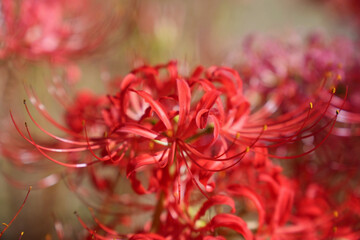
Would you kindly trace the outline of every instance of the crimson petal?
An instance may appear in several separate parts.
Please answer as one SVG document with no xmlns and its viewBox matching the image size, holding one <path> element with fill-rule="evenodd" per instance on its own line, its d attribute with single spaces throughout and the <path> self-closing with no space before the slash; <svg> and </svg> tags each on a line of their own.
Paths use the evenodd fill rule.
<svg viewBox="0 0 360 240">
<path fill-rule="evenodd" d="M 227 196 L 221 195 L 215 195 L 217 196 L 213 196 L 206 201 L 202 206 L 198 212 L 194 219 L 194 221 L 198 220 L 200 217 L 204 215 L 207 210 L 211 207 L 215 205 L 226 205 L 230 206 L 232 210 L 231 211 L 233 214 L 235 211 L 235 204 L 233 199 Z"/>
<path fill-rule="evenodd" d="M 224 214 L 219 214 L 212 218 L 210 222 L 205 228 L 206 229 L 212 230 L 215 228 L 222 227 L 226 227 L 232 229 L 241 234 L 242 234 L 245 239 L 246 240 L 252 240 L 253 236 L 252 232 L 248 229 L 246 222 L 241 218 L 231 214 L 222 213 Z"/>
<path fill-rule="evenodd" d="M 172 125 L 163 105 L 157 101 L 154 100 L 150 94 L 144 91 L 131 90 L 135 92 L 141 97 L 148 103 L 149 103 L 151 107 L 156 113 L 160 119 L 164 124 L 166 128 L 170 130 L 172 129 Z"/>
<path fill-rule="evenodd" d="M 186 81 L 184 79 L 180 78 L 178 79 L 177 80 L 177 85 L 179 101 L 179 120 L 178 125 L 181 126 L 183 125 L 190 111 L 190 107 L 191 95 L 190 88 Z"/>
</svg>

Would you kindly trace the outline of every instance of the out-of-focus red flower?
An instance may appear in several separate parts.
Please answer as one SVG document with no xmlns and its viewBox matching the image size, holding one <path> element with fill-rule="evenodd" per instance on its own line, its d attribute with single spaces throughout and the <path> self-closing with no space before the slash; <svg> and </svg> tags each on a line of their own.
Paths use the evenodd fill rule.
<svg viewBox="0 0 360 240">
<path fill-rule="evenodd" d="M 0 27 L 0 37 L 2 44 L 0 51 L 0 58 L 4 58 L 10 55 L 16 54 L 31 59 L 47 58 L 51 61 L 60 62 L 84 54 L 89 54 L 99 46 L 105 39 L 113 27 L 116 14 L 109 14 L 108 8 L 111 7 L 111 2 L 104 3 L 96 0 L 77 0 L 73 1 L 67 0 L 63 1 L 55 0 L 48 1 L 44 0 L 23 0 L 19 1 L 5 0 L 1 0 L 1 13 L 3 21 Z"/>
<path fill-rule="evenodd" d="M 101 98 L 96 96 L 91 92 L 88 91 L 78 92 L 73 105 L 68 107 L 65 114 L 65 122 L 73 132 L 79 133 L 83 131 L 84 119 L 86 119 L 86 123 L 88 127 L 88 131 L 93 132 L 91 133 L 98 132 L 103 133 L 103 129 L 92 129 L 92 126 L 98 126 L 97 122 L 102 120 L 99 115 L 99 111 L 101 111 L 102 107 L 106 105 L 107 101 L 105 97 Z"/>
<path fill-rule="evenodd" d="M 336 124 L 333 134 L 341 136 L 359 135 L 359 111 L 360 113 L 358 95 L 359 89 L 358 82 L 359 76 L 360 57 L 358 53 L 359 43 L 345 37 L 330 38 L 318 33 L 314 33 L 303 39 L 299 35 L 293 34 L 281 39 L 267 37 L 259 35 L 251 35 L 244 42 L 242 51 L 230 56 L 231 62 L 235 62 L 236 67 L 242 76 L 247 90 L 244 94 L 254 106 L 268 105 L 270 111 L 280 111 L 285 113 L 301 104 L 303 100 L 312 94 L 318 86 L 323 85 L 331 87 L 336 86 L 338 91 L 332 100 L 332 105 L 327 109 L 330 115 L 342 105 L 346 87 L 347 85 L 351 90 L 343 107 L 343 112 L 337 121 L 344 124 Z M 325 100 L 329 96 L 325 94 L 321 97 Z M 277 94 L 282 87 L 282 94 Z"/>
<path fill-rule="evenodd" d="M 353 27 L 358 28 L 360 25 L 360 19 L 359 15 L 360 11 L 360 5 L 359 1 L 355 0 L 341 1 L 343 0 L 330 0 L 326 1 L 322 0 L 317 0 L 317 2 L 321 2 L 330 8 L 337 14 L 339 18 L 343 20 L 348 24 L 352 24 L 356 25 Z"/>
</svg>

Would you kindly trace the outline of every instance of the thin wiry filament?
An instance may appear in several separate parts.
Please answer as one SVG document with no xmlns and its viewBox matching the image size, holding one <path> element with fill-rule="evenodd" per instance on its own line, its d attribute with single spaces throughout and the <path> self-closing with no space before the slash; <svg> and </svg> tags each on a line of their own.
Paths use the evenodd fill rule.
<svg viewBox="0 0 360 240">
<path fill-rule="evenodd" d="M 5 227 L 0 233 L 0 238 L 2 237 L 6 230 L 10 227 L 13 222 L 17 217 L 23 208 L 27 200 L 29 195 L 32 188 L 32 186 L 29 186 L 29 188 L 24 200 L 19 209 L 11 220 L 8 224 L 2 224 L 6 226 Z M 20 238 L 22 235 L 21 233 L 21 235 Z"/>
</svg>

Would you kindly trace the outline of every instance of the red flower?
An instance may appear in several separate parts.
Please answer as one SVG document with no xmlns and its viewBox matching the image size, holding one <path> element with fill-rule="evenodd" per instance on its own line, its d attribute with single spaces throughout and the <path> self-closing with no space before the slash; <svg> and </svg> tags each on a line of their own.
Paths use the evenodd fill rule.
<svg viewBox="0 0 360 240">
<path fill-rule="evenodd" d="M 11 0 L 2 0 L 1 3 L 4 22 L 1 27 L 0 36 L 3 43 L 0 52 L 0 59 L 12 54 L 20 54 L 26 58 L 36 59 L 44 57 L 48 57 L 50 61 L 55 61 L 60 62 L 85 53 L 87 54 L 94 50 L 105 39 L 112 27 L 111 20 L 109 16 L 109 12 L 104 10 L 109 6 L 102 4 L 96 4 L 95 1 L 87 0 L 64 1 L 24 0 L 18 3 Z"/>
<path fill-rule="evenodd" d="M 54 162 L 69 168 L 87 168 L 89 177 L 99 193 L 107 194 L 117 199 L 116 203 L 127 206 L 133 209 L 140 206 L 145 208 L 144 204 L 132 204 L 127 200 L 127 194 L 116 194 L 113 189 L 119 176 L 126 171 L 132 190 L 137 194 L 155 194 L 157 203 L 146 210 L 153 210 L 153 218 L 149 227 L 144 227 L 144 232 L 155 232 L 163 236 L 182 236 L 186 239 L 207 236 L 214 228 L 225 227 L 235 230 L 247 239 L 252 239 L 252 233 L 248 229 L 246 223 L 241 217 L 223 212 L 219 212 L 199 228 L 197 222 L 210 206 L 221 204 L 229 205 L 235 211 L 233 200 L 227 196 L 219 196 L 217 187 L 223 188 L 236 198 L 245 197 L 251 200 L 257 210 L 259 217 L 257 228 L 259 236 L 282 236 L 288 234 L 286 224 L 293 221 L 295 227 L 303 228 L 302 221 L 298 223 L 292 217 L 295 196 L 293 188 L 295 184 L 281 175 L 281 168 L 273 166 L 268 157 L 290 159 L 304 156 L 313 152 L 326 140 L 335 124 L 339 111 L 334 112 L 330 118 L 325 117 L 336 90 L 326 95 L 321 88 L 312 99 L 301 105 L 296 110 L 280 115 L 272 112 L 267 105 L 259 109 L 252 110 L 249 102 L 243 94 L 243 82 L 235 70 L 224 67 L 212 67 L 205 71 L 200 66 L 188 77 L 183 77 L 178 74 L 176 62 L 155 66 L 144 66 L 133 71 L 119 82 L 114 83 L 120 88 L 114 96 L 96 97 L 87 93 L 78 95 L 74 105 L 66 107 L 66 128 L 52 119 L 33 92 L 28 91 L 34 105 L 51 123 L 68 134 L 68 138 L 58 137 L 42 128 L 34 119 L 26 106 L 32 120 L 46 134 L 59 141 L 59 145 L 54 147 L 40 145 L 34 140 L 27 126 L 27 137 L 12 120 L 20 134 L 44 156 Z M 293 155 L 287 146 L 316 135 L 324 131 L 328 131 L 324 137 L 303 153 Z M 196 215 L 191 216 L 190 197 L 196 189 L 209 199 L 201 205 L 198 200 L 195 205 L 202 206 Z M 94 218 L 106 236 L 133 237 L 112 232 Z M 247 184 L 229 187 L 240 176 L 244 176 Z M 53 156 L 51 152 L 58 152 L 66 156 L 66 161 L 59 160 Z M 90 228 L 79 219 L 90 234 L 106 239 Z M 102 168 L 115 172 L 113 176 L 100 174 Z M 222 182 L 222 176 L 229 173 L 229 181 Z M 70 186 L 74 189 L 80 189 L 74 181 Z M 323 94 L 327 96 L 327 102 L 322 101 Z M 80 130 L 80 122 L 84 129 L 83 135 Z M 181 206 L 188 210 L 183 213 Z M 84 189 L 83 193 L 89 195 L 88 191 Z M 280 150 L 286 153 L 276 154 Z"/>
</svg>

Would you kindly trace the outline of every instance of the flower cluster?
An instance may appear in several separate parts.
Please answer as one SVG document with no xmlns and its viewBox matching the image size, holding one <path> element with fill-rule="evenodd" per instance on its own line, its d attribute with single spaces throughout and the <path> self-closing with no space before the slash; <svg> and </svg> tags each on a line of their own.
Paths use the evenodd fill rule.
<svg viewBox="0 0 360 240">
<path fill-rule="evenodd" d="M 236 68 L 241 74 L 248 89 L 247 96 L 253 100 L 254 104 L 262 105 L 271 99 L 277 107 L 284 97 L 289 101 L 286 108 L 296 106 L 303 101 L 303 99 L 314 93 L 318 87 L 322 85 L 331 86 L 338 86 L 338 94 L 344 94 L 345 86 L 351 86 L 357 92 L 356 81 L 352 80 L 357 77 L 356 72 L 360 63 L 360 57 L 358 54 L 359 45 L 347 38 L 339 37 L 331 39 L 327 39 L 323 34 L 315 33 L 308 36 L 305 40 L 296 34 L 291 34 L 281 39 L 268 37 L 259 35 L 252 35 L 246 38 L 243 44 L 242 51 L 234 52 L 229 58 L 229 63 L 234 62 Z M 283 98 L 273 96 L 277 89 L 282 87 L 288 89 L 284 94 Z M 358 111 L 355 95 L 351 95 L 348 100 L 352 102 L 351 111 Z M 283 111 L 289 111 L 284 108 Z M 338 100 L 336 102 L 342 102 Z"/>
<path fill-rule="evenodd" d="M 327 113 L 330 117 L 337 108 L 341 107 L 347 86 L 350 90 L 350 94 L 347 98 L 346 102 L 328 141 L 316 151 L 316 156 L 308 156 L 297 163 L 295 169 L 300 169 L 297 174 L 304 174 L 314 183 L 320 183 L 323 188 L 330 192 L 334 186 L 334 182 L 325 180 L 330 175 L 348 182 L 350 172 L 355 171 L 358 161 L 354 156 L 358 142 L 359 128 L 359 86 L 358 82 L 360 65 L 359 43 L 344 37 L 328 38 L 318 33 L 311 35 L 304 40 L 293 34 L 282 39 L 277 39 L 255 35 L 248 37 L 243 46 L 243 50 L 235 62 L 239 63 L 237 67 L 247 85 L 249 98 L 253 99 L 252 103 L 260 106 L 272 102 L 273 110 L 284 112 L 296 107 L 320 85 L 337 86 L 337 92 Z M 347 195 L 358 194 L 356 189 L 347 184 L 342 187 L 348 191 Z M 276 94 L 278 87 L 288 89 L 283 95 Z M 333 195 L 339 195 L 339 188 L 335 187 Z M 353 178 L 354 182 L 359 178 L 354 172 Z M 283 104 L 285 98 L 287 103 Z"/>
<path fill-rule="evenodd" d="M 78 216 L 79 220 L 91 236 L 101 239 L 125 238 L 134 239 L 224 239 L 217 234 L 234 235 L 236 231 L 246 239 L 273 237 L 287 239 L 305 235 L 315 239 L 325 239 L 330 236 L 346 236 L 353 233 L 351 229 L 339 227 L 333 213 L 337 211 L 328 204 L 329 199 L 320 186 L 309 184 L 307 177 L 289 178 L 284 175 L 282 167 L 276 165 L 268 158 L 292 159 L 312 154 L 329 136 L 345 102 L 328 118 L 327 113 L 336 92 L 335 88 L 328 90 L 320 88 L 317 93 L 295 109 L 284 114 L 271 110 L 268 105 L 254 109 L 243 93 L 243 81 L 237 72 L 231 68 L 214 66 L 207 69 L 199 66 L 187 78 L 178 73 L 177 63 L 172 61 L 167 64 L 137 68 L 122 79 L 117 78 L 111 83 L 116 90 L 114 95 L 98 96 L 89 92 L 80 92 L 72 104 L 66 107 L 65 117 L 66 127 L 52 119 L 34 92 L 28 91 L 31 100 L 40 113 L 69 136 L 65 139 L 52 134 L 38 124 L 24 102 L 32 121 L 46 134 L 59 142 L 50 146 L 36 142 L 27 126 L 24 134 L 13 117 L 15 126 L 21 135 L 38 150 L 39 154 L 58 164 L 68 168 L 68 183 L 71 189 L 79 193 L 94 209 L 106 211 L 116 206 L 122 214 L 112 219 L 110 223 L 104 224 L 93 214 L 97 227 L 91 228 Z M 133 230 L 137 233 L 125 232 L 121 224 L 125 215 L 128 222 L 137 222 L 135 214 L 140 207 L 142 214 L 150 214 L 143 227 Z M 88 198 L 92 187 L 100 195 L 95 202 L 90 202 Z M 90 179 L 90 186 L 79 186 L 79 179 Z M 116 186 L 119 180 L 124 178 L 128 181 L 119 190 Z M 151 203 L 142 203 L 141 199 L 143 195 L 152 197 Z M 60 161 L 51 153 L 61 153 L 67 157 Z M 300 153 L 295 148 L 305 142 L 304 151 Z M 128 201 L 135 196 L 139 196 L 139 201 Z M 305 195 L 299 194 L 301 188 L 305 188 Z M 320 199 L 325 204 L 318 206 Z M 76 169 L 87 169 L 84 173 Z M 315 218 L 318 223 L 310 224 Z M 229 207 L 215 207 L 222 204 Z M 334 233 L 334 226 L 340 230 Z M 310 203 L 315 206 L 309 210 Z"/>
<path fill-rule="evenodd" d="M 328 40 L 319 34 L 313 34 L 304 41 L 293 35 L 283 40 L 253 35 L 245 39 L 242 49 L 231 53 L 227 60 L 228 66 L 197 66 L 191 71 L 175 60 L 159 65 L 144 64 L 141 56 L 132 64 L 136 67 L 124 76 L 112 78 L 111 72 L 106 72 L 103 94 L 85 90 L 70 91 L 82 77 L 76 60 L 91 53 L 102 46 L 121 14 L 109 0 L 109 5 L 97 0 L 0 0 L 0 61 L 12 63 L 13 57 L 22 61 L 48 62 L 52 73 L 49 90 L 62 108 L 54 110 L 63 118 L 58 120 L 32 86 L 24 83 L 28 101 L 24 99 L 24 107 L 30 121 L 21 126 L 18 114 L 11 110 L 9 123 L 13 125 L 22 141 L 17 140 L 11 130 L 0 132 L 0 153 L 10 164 L 36 176 L 32 185 L 35 189 L 51 187 L 61 181 L 89 208 L 89 218 L 79 211 L 74 216 L 77 226 L 69 226 L 54 214 L 54 228 L 58 239 L 63 240 L 76 236 L 80 239 L 174 240 L 213 240 L 236 239 L 254 240 L 331 239 L 360 240 L 360 198 L 358 149 L 360 129 L 359 89 L 360 64 L 359 45 L 345 37 Z M 131 20 L 131 24 L 140 24 L 139 31 L 152 32 L 152 28 L 161 38 L 171 28 L 183 24 L 185 18 L 183 14 L 178 20 L 167 25 L 163 20 L 156 21 L 158 26 L 145 17 Z M 13 185 L 24 188 L 29 183 L 13 177 L 5 170 L 1 170 L 4 177 Z M 13 217 L 0 233 L 0 239 L 26 204 L 31 186 L 23 203 Z M 54 66 L 60 69 L 64 67 L 65 78 L 57 76 Z M 139 15 L 148 15 L 152 11 L 133 4 L 141 10 Z M 176 41 L 170 37 L 168 43 L 171 47 Z"/>
</svg>

